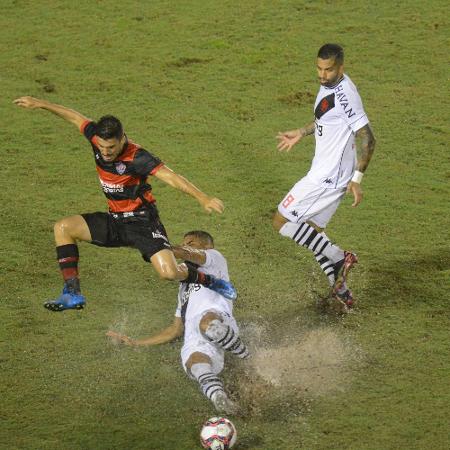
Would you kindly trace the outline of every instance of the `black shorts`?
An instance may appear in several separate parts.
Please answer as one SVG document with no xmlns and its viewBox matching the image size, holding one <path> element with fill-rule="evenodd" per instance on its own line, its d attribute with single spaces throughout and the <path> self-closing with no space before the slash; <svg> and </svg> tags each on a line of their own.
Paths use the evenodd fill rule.
<svg viewBox="0 0 450 450">
<path fill-rule="evenodd" d="M 82 214 L 89 228 L 92 239 L 91 243 L 95 245 L 106 247 L 130 247 L 138 249 L 141 253 L 145 261 L 150 261 L 150 257 L 161 250 L 166 249 L 172 249 L 164 227 L 160 220 L 155 208 L 154 210 L 150 209 L 137 211 L 135 216 L 124 217 L 127 213 L 118 215 L 100 212 Z"/>
</svg>

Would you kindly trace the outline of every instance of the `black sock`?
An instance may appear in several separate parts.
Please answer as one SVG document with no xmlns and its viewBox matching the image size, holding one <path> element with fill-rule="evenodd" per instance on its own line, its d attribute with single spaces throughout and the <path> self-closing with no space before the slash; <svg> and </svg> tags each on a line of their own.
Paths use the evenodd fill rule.
<svg viewBox="0 0 450 450">
<path fill-rule="evenodd" d="M 56 249 L 57 258 L 62 275 L 64 280 L 66 284 L 72 292 L 79 293 L 80 289 L 78 270 L 79 253 L 77 244 L 67 244 L 65 245 L 57 246 Z"/>
<path fill-rule="evenodd" d="M 203 273 L 198 271 L 196 265 L 189 262 L 186 262 L 186 263 L 188 270 L 188 277 L 184 280 L 183 281 L 187 283 L 200 284 L 205 286 L 209 286 L 212 282 L 212 277 Z"/>
</svg>

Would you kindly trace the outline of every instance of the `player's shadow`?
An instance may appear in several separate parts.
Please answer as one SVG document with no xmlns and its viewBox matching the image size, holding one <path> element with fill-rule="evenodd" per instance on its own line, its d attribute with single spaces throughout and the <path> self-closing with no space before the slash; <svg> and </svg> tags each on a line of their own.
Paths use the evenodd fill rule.
<svg viewBox="0 0 450 450">
<path fill-rule="evenodd" d="M 375 306 L 379 311 L 384 308 L 401 307 L 412 308 L 425 305 L 445 311 L 448 297 L 448 272 L 450 268 L 450 249 L 438 249 L 434 252 L 422 254 L 413 253 L 406 255 L 386 255 L 382 261 L 362 262 L 355 267 L 350 275 L 350 284 L 356 298 L 355 312 L 366 310 L 372 310 Z M 338 323 L 342 317 L 339 310 L 328 307 L 330 303 L 327 289 L 321 291 L 315 290 L 314 286 L 320 282 L 319 278 L 309 286 L 309 300 L 305 298 L 304 306 L 308 312 L 308 321 L 318 323 Z M 299 314 L 303 313 L 299 306 Z"/>
<path fill-rule="evenodd" d="M 443 307 L 448 303 L 445 299 L 445 290 L 448 297 L 448 280 L 445 274 L 450 270 L 450 249 L 438 249 L 435 253 L 421 254 L 413 254 L 400 257 L 388 254 L 382 264 L 375 265 L 366 272 L 367 280 L 366 286 L 361 293 L 362 298 L 367 300 L 371 306 L 375 304 L 379 308 L 397 306 L 404 306 L 413 307 L 419 304 L 424 304 L 435 307 Z"/>
</svg>

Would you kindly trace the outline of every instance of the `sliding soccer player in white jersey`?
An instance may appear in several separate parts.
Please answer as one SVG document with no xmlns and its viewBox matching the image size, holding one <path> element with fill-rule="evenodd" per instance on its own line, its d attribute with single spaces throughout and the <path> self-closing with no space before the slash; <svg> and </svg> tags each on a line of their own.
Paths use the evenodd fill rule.
<svg viewBox="0 0 450 450">
<path fill-rule="evenodd" d="M 233 303 L 222 295 L 199 284 L 181 282 L 179 290 L 178 303 L 173 324 L 151 337 L 140 339 L 132 339 L 127 336 L 111 331 L 107 335 L 128 345 L 135 346 L 151 346 L 169 342 L 184 334 L 184 344 L 181 350 L 182 365 L 189 377 L 197 381 L 204 395 L 211 400 L 217 411 L 232 414 L 238 411 L 237 405 L 229 399 L 224 389 L 223 382 L 218 376 L 224 366 L 224 351 L 228 351 L 240 358 L 247 358 L 249 354 L 248 349 L 239 336 L 239 330 L 232 313 Z M 176 257 L 185 260 L 187 264 L 194 264 L 200 272 L 220 277 L 225 280 L 229 280 L 227 262 L 221 253 L 214 249 L 214 242 L 212 236 L 204 231 L 189 231 L 184 237 L 182 246 L 172 248 Z"/>
<path fill-rule="evenodd" d="M 312 251 L 331 285 L 333 298 L 346 309 L 353 305 L 355 299 L 347 286 L 346 279 L 349 270 L 357 261 L 356 255 L 343 250 L 329 240 L 324 230 L 346 192 L 353 194 L 354 200 L 352 206 L 356 207 L 362 200 L 361 180 L 374 151 L 375 139 L 355 85 L 344 72 L 344 51 L 338 44 L 326 44 L 319 49 L 317 60 L 317 72 L 321 86 L 314 105 L 315 121 L 302 128 L 278 134 L 278 151 L 288 151 L 304 137 L 314 133 L 316 142 L 315 155 L 310 169 L 306 176 L 296 183 L 280 203 L 273 219 L 273 225 L 281 235 L 291 238 L 298 244 Z"/>
</svg>

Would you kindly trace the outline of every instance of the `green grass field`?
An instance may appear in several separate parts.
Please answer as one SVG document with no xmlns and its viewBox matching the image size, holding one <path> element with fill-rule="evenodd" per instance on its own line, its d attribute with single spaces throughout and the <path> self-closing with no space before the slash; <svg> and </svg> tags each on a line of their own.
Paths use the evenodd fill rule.
<svg viewBox="0 0 450 450">
<path fill-rule="evenodd" d="M 256 356 L 245 368 L 230 359 L 223 378 L 244 407 L 245 416 L 232 418 L 239 431 L 237 450 L 444 450 L 450 448 L 449 284 L 450 264 L 448 89 L 449 7 L 445 0 L 365 1 L 173 1 L 1 0 L 1 149 L 0 296 L 0 449 L 102 450 L 111 449 L 196 450 L 200 424 L 215 412 L 182 370 L 179 361 L 180 342 L 138 350 L 112 345 L 104 335 L 109 328 L 137 337 L 156 332 L 171 322 L 176 302 L 177 285 L 161 281 L 136 251 L 80 245 L 82 286 L 89 305 L 83 312 L 50 313 L 41 306 L 44 300 L 57 296 L 62 285 L 55 258 L 52 229 L 54 221 L 66 215 L 106 209 L 88 143 L 68 124 L 46 112 L 19 110 L 11 101 L 27 94 L 69 106 L 94 119 L 110 112 L 122 120 L 129 135 L 204 190 L 221 198 L 227 207 L 222 216 L 204 214 L 195 201 L 155 181 L 153 185 L 162 218 L 173 242 L 178 242 L 186 230 L 201 228 L 210 231 L 229 262 L 231 276 L 240 293 L 235 312 Z M 276 152 L 275 133 L 309 123 L 316 91 L 315 54 L 325 41 L 340 42 L 346 50 L 346 70 L 358 87 L 377 138 L 377 149 L 363 183 L 366 198 L 356 210 L 347 197 L 328 227 L 327 234 L 342 247 L 354 249 L 361 259 L 350 280 L 359 304 L 353 314 L 339 318 L 316 310 L 315 301 L 328 287 L 312 255 L 271 231 L 270 218 L 281 198 L 309 167 L 315 143 L 311 137 L 287 155 Z"/>
</svg>

